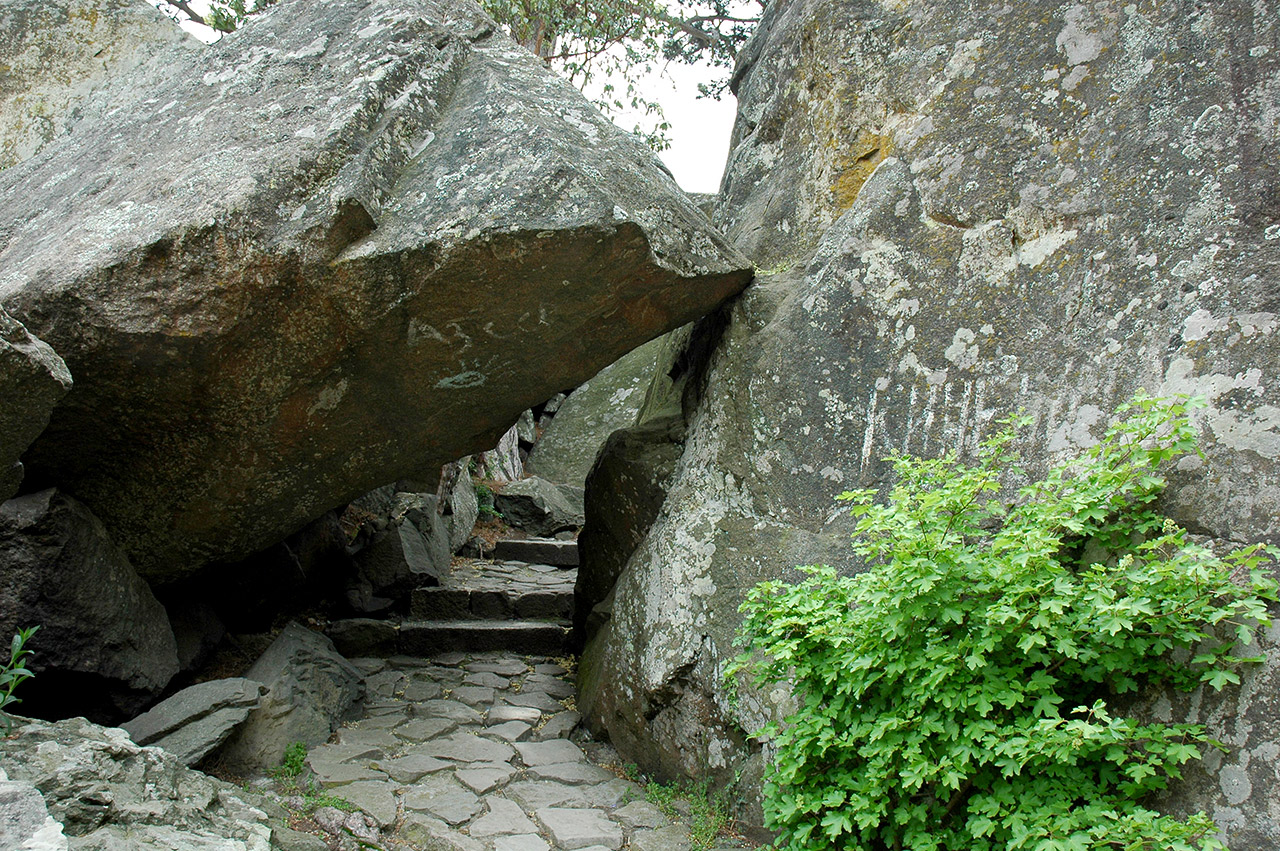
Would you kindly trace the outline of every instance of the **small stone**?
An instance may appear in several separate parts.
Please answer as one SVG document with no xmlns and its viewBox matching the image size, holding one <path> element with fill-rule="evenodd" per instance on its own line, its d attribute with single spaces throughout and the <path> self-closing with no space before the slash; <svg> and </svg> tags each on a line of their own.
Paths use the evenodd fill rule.
<svg viewBox="0 0 1280 851">
<path fill-rule="evenodd" d="M 407 810 L 397 834 L 413 847 L 429 848 L 438 851 L 486 851 L 484 844 L 461 833 L 442 821 L 424 813 Z"/>
<path fill-rule="evenodd" d="M 387 666 L 387 660 L 381 658 L 367 657 L 362 657 L 348 660 L 360 673 L 366 677 L 384 670 Z"/>
<path fill-rule="evenodd" d="M 482 719 L 480 713 L 470 706 L 454 700 L 430 700 L 421 706 L 421 715 L 432 718 L 444 718 L 460 723 L 479 724 Z"/>
<path fill-rule="evenodd" d="M 509 798 L 516 801 L 527 810 L 535 810 L 545 807 L 567 804 L 584 806 L 588 804 L 584 789 L 556 782 L 525 780 L 507 786 L 503 793 Z"/>
<path fill-rule="evenodd" d="M 507 763 L 474 763 L 464 768 L 459 768 L 455 773 L 458 780 L 477 794 L 485 794 L 507 783 L 516 772 L 515 768 Z"/>
<path fill-rule="evenodd" d="M 344 763 L 342 764 L 324 764 L 313 768 L 317 781 L 327 789 L 339 788 L 360 781 L 380 781 L 386 779 L 386 775 L 364 766 Z"/>
<path fill-rule="evenodd" d="M 394 732 L 397 737 L 408 741 L 419 742 L 445 735 L 458 728 L 458 722 L 447 718 L 422 718 L 409 721 L 396 728 Z"/>
<path fill-rule="evenodd" d="M 522 685 L 522 690 L 537 691 L 544 692 L 558 699 L 567 698 L 576 695 L 576 688 L 570 683 L 560 678 L 534 674 L 525 678 Z"/>
<path fill-rule="evenodd" d="M 402 703 L 400 713 L 384 712 L 377 715 L 365 717 L 352 727 L 356 729 L 369 730 L 383 730 L 390 731 L 407 720 L 406 709 Z"/>
<path fill-rule="evenodd" d="M 395 696 L 407 683 L 407 678 L 403 673 L 393 670 L 387 670 L 366 677 L 365 681 L 368 694 L 379 697 L 388 698 Z"/>
<path fill-rule="evenodd" d="M 691 845 L 688 827 L 681 825 L 669 825 L 662 828 L 638 831 L 632 836 L 630 848 L 634 851 L 690 851 Z"/>
<path fill-rule="evenodd" d="M 459 686 L 453 690 L 451 697 L 456 700 L 473 707 L 492 705 L 495 697 L 495 689 L 489 687 L 473 686 Z"/>
<path fill-rule="evenodd" d="M 522 721 L 509 721 L 504 723 L 488 727 L 484 731 L 484 735 L 498 738 L 507 742 L 525 741 L 530 735 L 532 728 L 530 724 Z"/>
<path fill-rule="evenodd" d="M 474 837 L 536 833 L 538 828 L 525 814 L 522 808 L 515 802 L 495 796 L 488 799 L 489 812 L 475 821 L 470 827 L 470 835 Z"/>
<path fill-rule="evenodd" d="M 338 729 L 336 736 L 338 744 L 356 749 L 362 748 L 371 749 L 377 749 L 383 752 L 392 751 L 401 745 L 399 741 L 390 731 L 377 729 L 366 729 L 362 727 L 346 727 Z"/>
<path fill-rule="evenodd" d="M 571 742 L 563 740 L 534 743 L 517 743 L 515 747 L 525 765 L 530 767 L 574 762 L 586 762 L 586 755 L 579 747 Z"/>
<path fill-rule="evenodd" d="M 438 699 L 443 695 L 443 687 L 437 681 L 425 679 L 414 678 L 404 687 L 403 696 L 405 701 L 414 703 Z"/>
<path fill-rule="evenodd" d="M 507 677 L 517 676 L 528 672 L 529 666 L 522 661 L 512 658 L 504 658 L 502 659 L 489 659 L 473 661 L 465 666 L 468 671 L 479 673 L 492 673 Z"/>
<path fill-rule="evenodd" d="M 548 713 L 554 714 L 565 710 L 565 705 L 544 692 L 536 691 L 523 691 L 519 693 L 504 692 L 502 697 L 503 701 L 511 705 L 535 708 Z"/>
<path fill-rule="evenodd" d="M 456 733 L 450 736 L 425 742 L 415 747 L 415 751 L 443 759 L 447 759 L 459 762 L 505 762 L 511 760 L 515 754 L 512 746 L 464 733 Z"/>
<path fill-rule="evenodd" d="M 494 839 L 493 851 L 550 851 L 550 847 L 544 839 L 534 834 L 527 834 L 514 836 L 499 836 Z"/>
<path fill-rule="evenodd" d="M 581 713 L 571 710 L 567 710 L 553 716 L 540 728 L 536 730 L 532 736 L 533 741 L 540 742 L 559 739 L 567 739 L 580 723 L 582 719 Z"/>
<path fill-rule="evenodd" d="M 433 664 L 449 667 L 462 664 L 467 658 L 467 654 L 460 652 L 448 652 L 432 657 Z"/>
<path fill-rule="evenodd" d="M 512 721 L 521 721 L 533 725 L 538 723 L 542 716 L 541 710 L 532 707 L 516 706 L 501 704 L 488 709 L 486 722 L 490 725 L 496 725 Z"/>
<path fill-rule="evenodd" d="M 609 820 L 604 813 L 596 809 L 545 807 L 536 811 L 536 815 L 549 832 L 555 844 L 565 851 L 572 851 L 598 845 L 616 851 L 623 845 L 623 832 L 619 825 Z"/>
<path fill-rule="evenodd" d="M 374 764 L 377 769 L 384 772 L 393 780 L 402 784 L 410 784 L 416 782 L 425 775 L 437 772 L 451 767 L 451 763 L 423 754 L 410 754 L 405 756 L 394 759 L 380 761 Z"/>
<path fill-rule="evenodd" d="M 472 818 L 481 808 L 481 802 L 475 794 L 463 788 L 452 778 L 446 775 L 436 775 L 417 785 L 405 794 L 404 803 L 406 811 L 426 812 L 452 825 L 462 824 Z"/>
<path fill-rule="evenodd" d="M 381 828 L 394 822 L 397 814 L 397 805 L 395 793 L 395 785 L 387 781 L 361 781 L 348 784 L 342 787 L 340 796 L 373 818 Z"/>
<path fill-rule="evenodd" d="M 602 783 L 616 776 L 612 773 L 598 766 L 583 762 L 533 766 L 529 770 L 531 775 L 536 778 L 556 781 L 576 785 Z"/>
<path fill-rule="evenodd" d="M 476 686 L 487 687 L 495 689 L 504 689 L 510 687 L 510 680 L 506 677 L 490 672 L 479 672 L 468 674 L 463 681 L 464 686 Z"/>
<path fill-rule="evenodd" d="M 647 801 L 640 800 L 632 802 L 616 810 L 611 814 L 612 818 L 630 829 L 645 828 L 656 828 L 668 826 L 670 821 L 657 806 Z"/>
</svg>

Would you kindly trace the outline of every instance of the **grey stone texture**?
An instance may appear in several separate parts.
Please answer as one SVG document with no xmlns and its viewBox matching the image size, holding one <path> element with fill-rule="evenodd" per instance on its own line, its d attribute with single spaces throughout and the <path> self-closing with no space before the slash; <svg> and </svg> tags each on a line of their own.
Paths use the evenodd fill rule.
<svg viewBox="0 0 1280 851">
<path fill-rule="evenodd" d="M 605 814 L 596 809 L 547 807 L 536 811 L 537 818 L 546 828 L 555 844 L 566 851 L 598 845 L 617 851 L 623 843 L 623 832 L 619 825 L 609 820 Z"/>
<path fill-rule="evenodd" d="M 68 132 L 97 88 L 124 75 L 141 63 L 170 50 L 176 54 L 200 48 L 198 44 L 153 7 L 128 0 L 72 0 L 56 3 L 39 0 L 8 0 L 0 10 L 0 66 L 7 70 L 0 84 L 0 170 L 30 157 L 51 141 Z"/>
<path fill-rule="evenodd" d="M 80 718 L 53 723 L 32 721 L 15 728 L 12 736 L 0 740 L 0 762 L 11 779 L 37 786 L 53 819 L 61 824 L 74 849 L 191 849 L 198 851 L 268 851 L 273 826 L 259 797 L 186 767 L 164 750 L 137 746 L 122 729 L 100 727 Z"/>
<path fill-rule="evenodd" d="M 866 3 L 784 0 L 769 6 L 734 75 L 740 110 L 716 219 L 763 272 L 729 309 L 691 332 L 685 354 L 662 362 L 654 387 L 685 395 L 685 444 L 661 511 L 629 559 L 612 593 L 610 613 L 581 660 L 579 708 L 630 760 L 663 774 L 751 780 L 759 761 L 743 737 L 782 709 L 770 696 L 748 691 L 732 706 L 720 685 L 744 595 L 758 580 L 794 577 L 793 566 L 811 563 L 853 564 L 846 537 L 853 523 L 831 499 L 844 489 L 886 485 L 890 452 L 970 454 L 999 418 L 1022 408 L 1035 420 L 1023 443 L 1032 471 L 1097 439 L 1116 405 L 1142 387 L 1156 395 L 1199 394 L 1209 403 L 1196 417 L 1206 455 L 1176 464 L 1163 505 L 1174 518 L 1215 539 L 1280 541 L 1280 344 L 1280 230 L 1276 210 L 1280 137 L 1273 106 L 1280 67 L 1280 19 L 1257 4 L 1176 2 Z M 1188 771 L 1169 806 L 1206 810 L 1221 823 L 1233 849 L 1275 848 L 1280 841 L 1280 802 L 1273 756 L 1280 715 L 1273 662 L 1252 672 L 1240 688 L 1155 703 L 1172 719 L 1199 719 L 1234 751 Z M 1261 643 L 1275 660 L 1274 635 Z"/>
<path fill-rule="evenodd" d="M 165 610 L 133 568 L 125 553 L 111 540 L 103 526 L 84 505 L 53 488 L 14 498 L 0 504 L 0 635 L 12 636 L 20 627 L 41 626 L 28 644 L 36 677 L 24 684 L 22 695 L 26 712 L 56 717 L 72 711 L 105 723 L 117 723 L 133 716 L 162 691 L 178 670 L 177 645 Z"/>
<path fill-rule="evenodd" d="M 136 744 L 160 747 L 173 754 L 183 765 L 193 766 L 224 742 L 258 705 L 267 688 L 262 683 L 242 678 L 228 678 L 200 683 L 179 691 L 142 714 L 121 725 Z"/>
<path fill-rule="evenodd" d="M 40 791 L 32 783 L 7 780 L 0 771 L 0 848 L 15 849 L 22 851 L 67 851 L 69 846 L 60 824 L 50 816 Z"/>
<path fill-rule="evenodd" d="M 235 36 L 197 50 L 171 49 L 95 90 L 72 131 L 0 175 L 0 306 L 61 354 L 77 381 L 23 461 L 67 488 L 99 515 L 144 577 L 166 581 L 257 552 L 376 485 L 402 477 L 434 482 L 441 464 L 493 445 L 523 411 L 564 387 L 577 385 L 637 345 L 702 314 L 745 286 L 751 271 L 637 139 L 603 119 L 571 86 L 507 38 L 468 0 L 384 0 L 361 5 L 304 0 L 268 10 Z"/>
<path fill-rule="evenodd" d="M 495 507 L 502 515 L 506 523 L 535 537 L 547 537 L 561 531 L 577 531 L 585 522 L 582 490 L 571 485 L 561 485 L 533 476 L 506 484 L 495 494 Z"/>
<path fill-rule="evenodd" d="M 72 387 L 72 378 L 63 360 L 47 345 L 30 334 L 23 325 L 0 309 L 0 447 L 0 503 L 17 493 L 24 472 L 19 457 L 46 426 L 55 404 Z"/>
<path fill-rule="evenodd" d="M 628 353 L 575 389 L 558 409 L 547 428 L 530 453 L 526 466 L 527 473 L 553 482 L 583 487 L 598 453 L 612 432 L 635 425 L 662 343 L 659 338 Z"/>
<path fill-rule="evenodd" d="M 329 639 L 291 622 L 246 673 L 246 678 L 267 684 L 270 692 L 218 752 L 219 759 L 232 770 L 264 772 L 280 764 L 287 746 L 298 741 L 311 745 L 324 743 L 343 721 L 359 716 L 365 695 L 364 682 L 359 672 L 338 653 Z"/>
</svg>

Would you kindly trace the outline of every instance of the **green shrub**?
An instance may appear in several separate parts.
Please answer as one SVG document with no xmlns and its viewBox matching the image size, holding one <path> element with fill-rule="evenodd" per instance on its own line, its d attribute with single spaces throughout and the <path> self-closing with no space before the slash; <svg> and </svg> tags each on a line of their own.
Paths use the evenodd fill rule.
<svg viewBox="0 0 1280 851">
<path fill-rule="evenodd" d="M 26 666 L 27 659 L 32 653 L 25 646 L 34 633 L 38 630 L 40 626 L 33 626 L 26 629 L 20 629 L 11 639 L 11 655 L 9 661 L 0 668 L 0 732 L 7 734 L 12 724 L 12 719 L 7 711 L 8 707 L 20 702 L 13 694 L 17 686 L 34 675 Z"/>
<path fill-rule="evenodd" d="M 653 804 L 669 818 L 678 821 L 687 821 L 690 832 L 690 846 L 693 851 L 706 851 L 714 845 L 716 840 L 729 823 L 722 795 L 711 790 L 709 782 L 667 784 L 650 782 L 645 785 L 646 800 Z"/>
<path fill-rule="evenodd" d="M 1267 619 L 1264 600 L 1276 599 L 1276 584 L 1263 572 L 1277 552 L 1257 544 L 1218 558 L 1153 509 L 1164 484 L 1156 468 L 1197 447 L 1185 404 L 1140 397 L 1120 409 L 1121 418 L 1083 459 L 1053 467 L 1044 479 L 1021 487 L 1012 505 L 998 499 L 1003 485 L 1027 481 L 1012 446 L 1019 418 L 982 445 L 976 464 L 895 456 L 898 482 L 882 505 L 868 489 L 840 495 L 858 518 L 854 549 L 869 568 L 849 578 L 828 567 L 805 567 L 810 576 L 799 584 L 763 583 L 748 594 L 742 635 L 749 648 L 734 669 L 755 668 L 757 685 L 789 684 L 803 708 L 762 732 L 776 750 L 766 780 L 766 820 L 785 849 L 1040 851 L 1222 849 L 1211 821 L 1203 812 L 1178 821 L 1139 803 L 1213 743 L 1200 725 L 1144 723 L 1112 713 L 1110 699 L 1150 686 L 1182 689 L 1238 683 L 1241 665 L 1258 661 L 1235 653 Z M 1245 587 L 1232 583 L 1231 574 L 1250 577 Z"/>
</svg>

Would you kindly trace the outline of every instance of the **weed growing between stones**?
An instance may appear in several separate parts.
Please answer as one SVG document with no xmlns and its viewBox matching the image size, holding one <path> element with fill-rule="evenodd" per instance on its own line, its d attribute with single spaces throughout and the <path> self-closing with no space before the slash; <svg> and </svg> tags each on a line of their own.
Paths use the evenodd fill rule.
<svg viewBox="0 0 1280 851">
<path fill-rule="evenodd" d="M 645 788 L 646 800 L 658 807 L 668 818 L 687 822 L 690 830 L 690 844 L 692 851 L 706 851 L 715 845 L 717 838 L 729 827 L 726 809 L 721 793 L 711 790 L 706 781 L 699 783 L 665 784 L 653 782 L 648 783 Z"/>
<path fill-rule="evenodd" d="M 1264 601 L 1276 599 L 1276 584 L 1266 573 L 1278 553 L 1259 544 L 1218 557 L 1153 508 L 1165 484 L 1158 467 L 1198 448 L 1185 403 L 1139 397 L 1118 410 L 1119 420 L 1084 458 L 1054 466 L 1043 480 L 1021 487 L 1011 505 L 997 498 L 1010 483 L 1027 481 L 1011 442 L 1028 420 L 1014 417 L 980 448 L 977 464 L 894 456 L 898 482 L 882 505 L 868 489 L 841 494 L 858 520 L 854 550 L 870 567 L 852 578 L 825 566 L 805 568 L 810 577 L 799 584 L 762 583 L 745 600 L 742 638 L 750 648 L 733 670 L 754 669 L 758 686 L 790 685 L 803 708 L 762 733 L 776 751 L 764 786 L 766 824 L 780 833 L 777 846 L 786 849 L 940 849 L 1070 851 L 1121 847 L 1133 851 L 1206 851 L 1224 848 L 1204 812 L 1179 820 L 1142 806 L 1142 799 L 1181 775 L 1179 767 L 1216 746 L 1202 725 L 1148 723 L 1114 714 L 1109 700 L 1145 688 L 1193 689 L 1237 684 L 1256 628 L 1268 623 Z"/>
<path fill-rule="evenodd" d="M 32 655 L 32 651 L 26 649 L 26 645 L 39 626 L 17 630 L 11 641 L 11 656 L 7 663 L 0 667 L 0 734 L 7 734 L 14 720 L 8 713 L 7 708 L 22 701 L 14 696 L 14 692 L 20 684 L 35 675 L 26 667 L 27 659 Z"/>
</svg>

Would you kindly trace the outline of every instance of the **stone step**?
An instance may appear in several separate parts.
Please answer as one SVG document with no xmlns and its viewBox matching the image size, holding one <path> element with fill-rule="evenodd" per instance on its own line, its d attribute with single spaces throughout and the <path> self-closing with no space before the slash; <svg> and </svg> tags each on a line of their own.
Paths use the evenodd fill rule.
<svg viewBox="0 0 1280 851">
<path fill-rule="evenodd" d="M 508 651 L 528 655 L 560 656 L 567 652 L 570 622 L 563 620 L 542 621 L 524 620 L 409 620 L 401 624 L 398 633 L 398 649 L 401 654 L 427 656 L 449 651 L 483 652 L 496 651 Z"/>
<path fill-rule="evenodd" d="M 485 589 L 446 587 L 426 587 L 413 590 L 410 599 L 410 618 L 414 620 L 489 620 L 572 619 L 574 598 L 571 586 L 530 590 Z"/>
<path fill-rule="evenodd" d="M 532 539 L 509 539 L 497 541 L 492 555 L 494 559 L 526 562 L 532 564 L 542 564 L 560 567 L 574 567 L 579 566 L 578 545 L 576 540 L 564 541 L 553 539 L 530 538 Z"/>
</svg>

